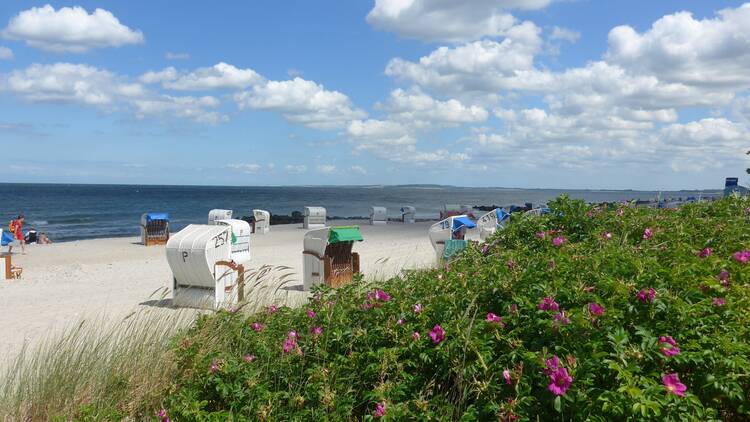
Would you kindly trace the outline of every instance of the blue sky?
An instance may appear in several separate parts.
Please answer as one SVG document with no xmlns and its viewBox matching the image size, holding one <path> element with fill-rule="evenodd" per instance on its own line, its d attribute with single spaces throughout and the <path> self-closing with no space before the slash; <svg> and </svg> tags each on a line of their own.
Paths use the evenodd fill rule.
<svg viewBox="0 0 750 422">
<path fill-rule="evenodd" d="M 8 158 L 0 170 L 0 182 L 29 182 L 261 185 L 438 183 L 477 186 L 664 189 L 721 187 L 725 176 L 742 175 L 746 163 L 742 152 L 750 147 L 750 66 L 750 5 L 732 1 L 477 0 L 470 2 L 439 0 L 204 2 L 185 2 L 178 8 L 166 2 L 36 2 L 6 0 L 0 6 L 0 146 Z"/>
</svg>

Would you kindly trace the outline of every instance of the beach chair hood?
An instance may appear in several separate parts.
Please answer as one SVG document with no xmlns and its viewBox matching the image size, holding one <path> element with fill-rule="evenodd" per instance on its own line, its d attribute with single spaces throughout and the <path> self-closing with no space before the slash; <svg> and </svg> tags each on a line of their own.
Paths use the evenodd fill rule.
<svg viewBox="0 0 750 422">
<path fill-rule="evenodd" d="M 330 229 L 329 234 L 329 244 L 335 244 L 343 242 L 363 241 L 364 240 L 361 234 L 360 230 L 358 226 L 345 226 L 341 227 L 334 227 Z"/>
<path fill-rule="evenodd" d="M 169 214 L 167 213 L 147 213 L 146 216 L 146 221 L 169 221 Z"/>
<path fill-rule="evenodd" d="M 459 231 L 462 227 L 466 227 L 468 229 L 475 228 L 476 224 L 472 220 L 465 216 L 459 216 L 453 218 L 452 227 L 453 232 Z"/>
</svg>

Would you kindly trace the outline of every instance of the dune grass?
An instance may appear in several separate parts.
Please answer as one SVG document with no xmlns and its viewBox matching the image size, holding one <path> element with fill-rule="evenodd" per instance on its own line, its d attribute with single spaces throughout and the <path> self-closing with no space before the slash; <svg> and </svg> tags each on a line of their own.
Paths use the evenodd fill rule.
<svg viewBox="0 0 750 422">
<path fill-rule="evenodd" d="M 113 321 L 105 316 L 83 320 L 59 333 L 50 336 L 33 346 L 25 346 L 15 357 L 8 359 L 0 371 L 0 419 L 7 421 L 54 420 L 137 420 L 154 417 L 154 409 L 159 407 L 159 399 L 169 387 L 176 369 L 171 340 L 191 325 L 200 311 L 192 309 L 169 309 L 168 288 L 160 288 L 150 296 L 157 298 L 155 307 L 140 308 L 123 318 Z M 286 304 L 306 300 L 301 293 L 297 301 L 289 287 L 292 274 L 289 268 L 264 266 L 246 273 L 245 289 L 247 300 L 234 309 L 243 313 L 254 313 L 271 303 Z"/>
</svg>

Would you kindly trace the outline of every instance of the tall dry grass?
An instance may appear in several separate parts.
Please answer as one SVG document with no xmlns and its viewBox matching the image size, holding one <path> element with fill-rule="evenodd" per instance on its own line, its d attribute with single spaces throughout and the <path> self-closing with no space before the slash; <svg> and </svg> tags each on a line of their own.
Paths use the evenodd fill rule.
<svg viewBox="0 0 750 422">
<path fill-rule="evenodd" d="M 193 309 L 171 309 L 168 289 L 164 288 L 153 292 L 158 299 L 151 301 L 154 307 L 143 307 L 123 318 L 114 321 L 107 317 L 83 320 L 63 331 L 42 340 L 34 346 L 23 348 L 16 357 L 9 358 L 0 370 L 0 417 L 5 421 L 68 420 L 83 418 L 98 420 L 136 420 L 152 417 L 159 406 L 159 398 L 169 389 L 175 369 L 171 344 L 181 332 L 190 326 L 200 311 Z M 306 302 L 307 294 L 293 287 L 293 273 L 286 267 L 263 266 L 246 274 L 245 294 L 247 299 L 237 307 L 237 311 L 253 313 L 270 304 L 297 306 Z"/>
</svg>

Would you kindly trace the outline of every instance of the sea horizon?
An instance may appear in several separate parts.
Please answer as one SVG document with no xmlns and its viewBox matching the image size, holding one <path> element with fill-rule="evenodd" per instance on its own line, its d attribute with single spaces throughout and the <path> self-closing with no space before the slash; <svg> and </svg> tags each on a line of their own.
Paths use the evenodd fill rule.
<svg viewBox="0 0 750 422">
<path fill-rule="evenodd" d="M 387 208 L 389 218 L 400 218 L 400 208 L 407 205 L 416 207 L 416 218 L 437 220 L 443 204 L 463 204 L 473 206 L 498 206 L 505 207 L 530 203 L 537 207 L 563 194 L 590 202 L 605 202 L 714 196 L 721 194 L 721 189 L 664 191 L 649 190 L 538 189 L 451 186 L 441 185 L 272 186 L 132 185 L 107 184 L 32 183 L 0 183 L 0 197 L 8 199 L 0 205 L 0 219 L 4 218 L 3 225 L 19 214 L 26 215 L 26 230 L 32 227 L 41 232 L 46 232 L 54 242 L 99 238 L 135 236 L 139 234 L 140 216 L 146 212 L 166 212 L 170 214 L 170 225 L 173 233 L 192 223 L 206 224 L 209 209 L 232 209 L 236 218 L 251 216 L 251 209 L 264 209 L 276 215 L 289 215 L 295 211 L 302 211 L 305 206 L 324 206 L 329 217 L 354 218 L 367 218 L 371 206 L 383 206 Z"/>
</svg>

